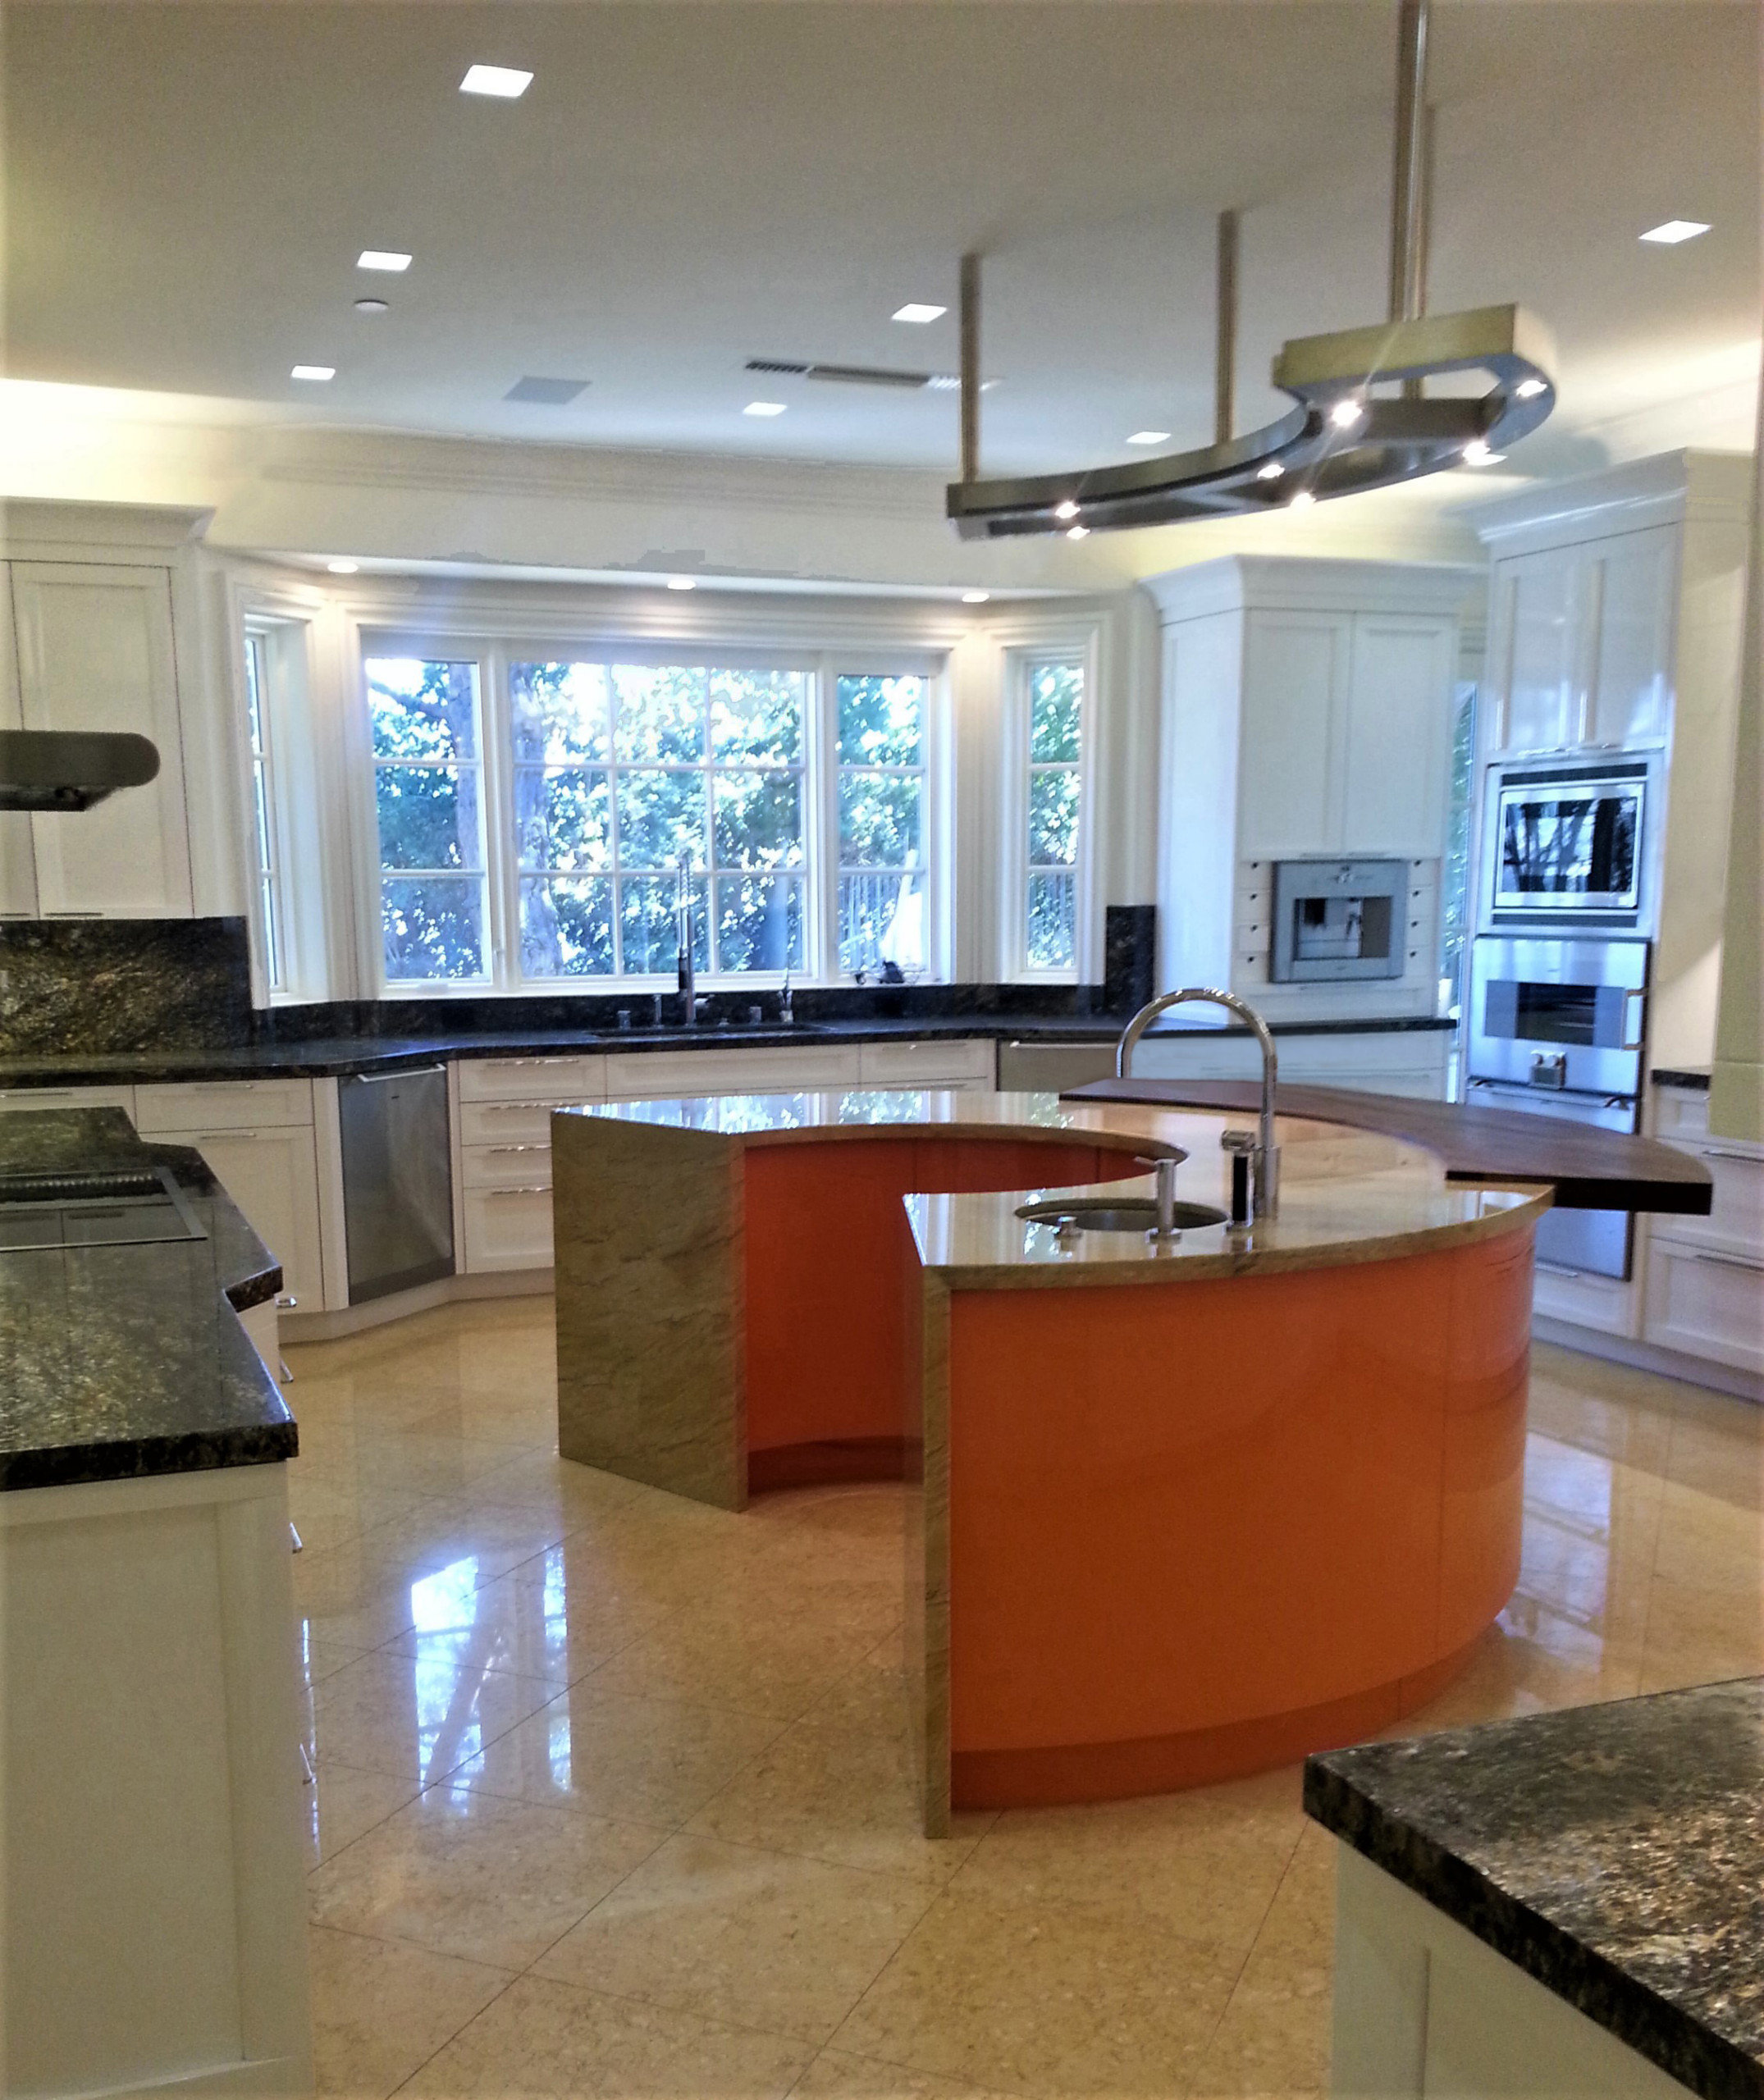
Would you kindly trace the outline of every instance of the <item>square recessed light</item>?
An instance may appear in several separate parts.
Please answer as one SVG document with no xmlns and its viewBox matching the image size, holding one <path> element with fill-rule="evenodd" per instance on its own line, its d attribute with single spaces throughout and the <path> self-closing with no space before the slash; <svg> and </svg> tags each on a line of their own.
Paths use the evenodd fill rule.
<svg viewBox="0 0 1764 2100">
<path fill-rule="evenodd" d="M 290 369 L 290 378 L 296 381 L 313 382 L 327 382 L 335 378 L 336 368 L 315 364 L 296 363 Z"/>
<path fill-rule="evenodd" d="M 401 273 L 408 270 L 413 261 L 412 254 L 401 252 L 368 249 L 359 252 L 356 267 L 363 270 L 391 273 Z"/>
<path fill-rule="evenodd" d="M 1151 445 L 1166 442 L 1172 435 L 1168 431 L 1154 430 L 1140 430 L 1129 435 L 1126 442 L 1134 445 Z"/>
<path fill-rule="evenodd" d="M 1641 234 L 1638 237 L 1642 241 L 1660 244 L 1676 244 L 1699 236 L 1710 230 L 1709 224 L 1674 218 Z"/>
<path fill-rule="evenodd" d="M 786 412 L 786 404 L 765 401 L 753 401 L 746 405 L 743 413 L 749 417 L 763 418 L 776 417 Z"/>
<path fill-rule="evenodd" d="M 520 379 L 505 394 L 504 399 L 514 403 L 542 405 L 567 405 L 585 390 L 590 382 L 571 379 L 527 376 Z"/>
<path fill-rule="evenodd" d="M 459 84 L 460 93 L 513 100 L 523 95 L 534 76 L 530 71 L 483 64 L 473 64 L 468 68 Z"/>
<path fill-rule="evenodd" d="M 895 311 L 891 317 L 895 322 L 915 324 L 928 324 L 944 316 L 948 309 L 944 305 L 909 302 Z"/>
</svg>

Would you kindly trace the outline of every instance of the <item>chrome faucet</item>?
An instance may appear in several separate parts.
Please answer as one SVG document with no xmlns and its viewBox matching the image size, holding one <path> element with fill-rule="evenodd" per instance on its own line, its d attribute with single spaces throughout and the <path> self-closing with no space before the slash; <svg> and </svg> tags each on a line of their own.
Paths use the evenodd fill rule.
<svg viewBox="0 0 1764 2100">
<path fill-rule="evenodd" d="M 679 945 L 678 988 L 681 1003 L 681 1025 L 687 1027 L 695 1026 L 697 1016 L 692 942 L 692 920 L 691 899 L 691 856 L 682 852 L 678 860 L 677 932 Z"/>
<path fill-rule="evenodd" d="M 1218 1004 L 1234 1014 L 1256 1035 L 1261 1052 L 1263 1072 L 1258 1141 L 1250 1161 L 1254 1182 L 1253 1216 L 1269 1219 L 1278 1214 L 1278 1152 L 1275 1131 L 1275 1102 L 1277 1063 L 1276 1047 L 1266 1021 L 1245 1001 L 1227 991 L 1190 986 L 1154 999 L 1133 1016 L 1119 1039 L 1116 1059 L 1117 1077 L 1130 1077 L 1132 1051 L 1158 1016 L 1181 1002 L 1200 1002 Z"/>
</svg>

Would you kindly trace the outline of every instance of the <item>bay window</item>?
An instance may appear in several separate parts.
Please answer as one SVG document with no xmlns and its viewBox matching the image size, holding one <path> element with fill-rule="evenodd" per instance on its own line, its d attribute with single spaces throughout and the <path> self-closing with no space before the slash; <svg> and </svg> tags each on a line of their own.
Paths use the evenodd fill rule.
<svg viewBox="0 0 1764 2100">
<path fill-rule="evenodd" d="M 839 958 L 841 972 L 876 974 L 892 963 L 904 974 L 922 970 L 926 958 L 927 679 L 914 676 L 840 675 L 837 680 L 839 860 L 837 911 Z"/>
<path fill-rule="evenodd" d="M 1011 687 L 1015 699 L 1007 748 L 1012 753 L 1011 788 L 1007 799 L 1008 822 L 1015 835 L 1007 841 L 1005 886 L 1010 921 L 1007 932 L 1007 965 L 1017 976 L 1070 980 L 1077 973 L 1084 833 L 1085 661 L 1081 655 L 1019 655 Z"/>
<path fill-rule="evenodd" d="M 388 981 L 481 981 L 487 977 L 485 835 L 482 813 L 478 665 L 474 662 L 386 656 L 368 658 L 365 668 L 372 744 L 384 970 Z"/>
</svg>

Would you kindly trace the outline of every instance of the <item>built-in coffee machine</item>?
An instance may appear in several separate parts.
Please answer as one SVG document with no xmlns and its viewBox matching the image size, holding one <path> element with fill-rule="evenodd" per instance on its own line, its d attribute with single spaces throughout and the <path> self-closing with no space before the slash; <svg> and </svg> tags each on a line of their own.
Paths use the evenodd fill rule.
<svg viewBox="0 0 1764 2100">
<path fill-rule="evenodd" d="M 1404 913 L 1409 865 L 1401 860 L 1331 861 L 1306 859 L 1275 863 L 1269 975 L 1276 982 L 1337 981 L 1401 977 L 1404 966 Z"/>
</svg>

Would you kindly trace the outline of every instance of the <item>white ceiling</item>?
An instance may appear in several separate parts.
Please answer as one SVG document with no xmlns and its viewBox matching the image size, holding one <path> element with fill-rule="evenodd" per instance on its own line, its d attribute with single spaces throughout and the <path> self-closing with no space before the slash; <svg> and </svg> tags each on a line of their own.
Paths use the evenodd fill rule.
<svg viewBox="0 0 1764 2100">
<path fill-rule="evenodd" d="M 756 1 L 238 5 L 9 0 L 5 10 L 7 369 L 14 377 L 227 399 L 261 416 L 609 445 L 935 467 L 953 462 L 954 399 L 752 379 L 749 355 L 954 368 L 954 317 L 917 328 L 888 318 L 907 299 L 953 304 L 957 257 L 969 247 L 987 254 L 985 465 L 1003 472 L 1123 457 L 1126 433 L 1147 425 L 1196 443 L 1211 436 L 1213 214 L 1244 211 L 1240 426 L 1277 412 L 1266 369 L 1284 337 L 1376 320 L 1383 312 L 1395 7 L 1387 0 Z M 1599 464 L 1613 420 L 1670 402 L 1702 442 L 1745 444 L 1759 331 L 1759 12 L 1752 0 L 1434 0 L 1437 176 L 1430 294 L 1435 310 L 1519 299 L 1550 324 L 1560 347 L 1561 409 L 1524 451 L 1533 472 Z M 466 64 L 481 59 L 535 71 L 523 101 L 484 103 L 455 92 Z M 500 398 L 524 374 L 591 381 L 570 407 L 514 406 Z M 1638 244 L 1641 230 L 1675 215 L 1713 222 L 1707 236 L 1674 249 Z M 367 277 L 353 266 L 364 245 L 414 251 L 408 276 Z M 336 364 L 337 380 L 316 390 L 287 379 L 296 360 Z M 764 423 L 738 413 L 758 394 L 789 404 Z M 384 294 L 390 316 L 359 319 L 352 300 Z"/>
</svg>

